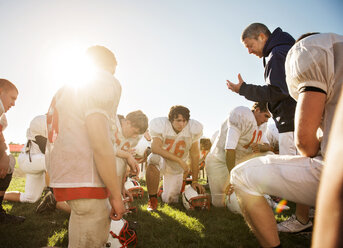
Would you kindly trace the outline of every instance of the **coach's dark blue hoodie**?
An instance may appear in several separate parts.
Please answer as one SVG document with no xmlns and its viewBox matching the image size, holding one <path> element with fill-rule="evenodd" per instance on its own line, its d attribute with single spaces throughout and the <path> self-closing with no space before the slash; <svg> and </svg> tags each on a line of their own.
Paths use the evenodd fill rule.
<svg viewBox="0 0 343 248">
<path fill-rule="evenodd" d="M 269 37 L 263 49 L 263 62 L 265 70 L 264 77 L 267 85 L 261 86 L 243 83 L 238 94 L 245 96 L 249 100 L 257 102 L 268 102 L 268 107 L 273 116 L 273 118 L 280 133 L 294 131 L 294 117 L 296 102 L 289 94 L 286 81 L 285 72 L 285 60 L 288 52 L 295 42 L 294 38 L 286 32 L 283 32 L 281 28 L 277 28 Z"/>
</svg>

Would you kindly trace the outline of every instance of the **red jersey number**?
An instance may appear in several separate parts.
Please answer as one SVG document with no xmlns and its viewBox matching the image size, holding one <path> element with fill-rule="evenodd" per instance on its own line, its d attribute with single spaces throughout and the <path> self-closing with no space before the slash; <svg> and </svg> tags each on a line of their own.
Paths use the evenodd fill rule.
<svg viewBox="0 0 343 248">
<path fill-rule="evenodd" d="M 184 140 L 180 140 L 175 144 L 175 148 L 173 153 L 178 157 L 181 158 L 184 154 L 186 146 L 185 142 Z M 175 142 L 175 140 L 171 139 L 166 139 L 164 143 L 168 145 L 166 149 L 168 151 L 170 151 L 172 147 Z"/>
<path fill-rule="evenodd" d="M 253 134 L 253 136 L 251 140 L 248 144 L 243 147 L 246 149 L 248 149 L 250 145 L 254 142 L 256 134 L 256 129 Z M 259 143 L 261 140 L 262 136 L 262 132 L 263 131 L 259 130 L 255 143 Z"/>
</svg>

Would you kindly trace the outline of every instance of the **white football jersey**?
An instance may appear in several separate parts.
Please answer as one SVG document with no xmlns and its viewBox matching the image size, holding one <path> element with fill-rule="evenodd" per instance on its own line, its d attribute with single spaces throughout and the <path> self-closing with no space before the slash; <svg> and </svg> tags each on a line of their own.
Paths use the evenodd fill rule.
<svg viewBox="0 0 343 248">
<path fill-rule="evenodd" d="M 185 127 L 181 132 L 177 133 L 174 130 L 171 123 L 167 117 L 161 117 L 151 120 L 149 127 L 149 131 L 152 139 L 157 137 L 161 139 L 163 143 L 163 147 L 162 148 L 172 153 L 181 158 L 183 161 L 187 161 L 189 156 L 189 151 L 191 147 L 194 142 L 199 141 L 203 133 L 203 127 L 201 123 L 195 120 L 190 119 Z M 179 164 L 173 161 L 166 160 L 168 166 L 171 166 L 174 171 L 179 171 L 181 174 L 183 171 Z"/>
<path fill-rule="evenodd" d="M 139 140 L 141 139 L 142 135 L 138 135 L 137 137 L 133 138 L 128 138 L 124 137 L 122 129 L 120 120 L 118 117 L 118 115 L 116 115 L 115 118 L 115 122 L 116 128 L 114 134 L 114 139 L 115 141 L 114 146 L 116 149 L 120 149 L 126 151 L 136 146 Z"/>
<path fill-rule="evenodd" d="M 274 149 L 279 147 L 279 135 L 278 130 L 274 121 L 273 120 L 267 125 L 266 138 L 267 138 L 269 143 Z"/>
<path fill-rule="evenodd" d="M 287 54 L 285 66 L 287 83 L 290 94 L 297 101 L 300 90 L 304 87 L 314 87 L 323 90 L 326 94 L 326 99 L 324 113 L 322 121 L 323 138 L 321 144 L 321 151 L 323 156 L 324 156 L 333 119 L 343 83 L 343 60 L 340 58 L 343 53 L 343 36 L 331 33 L 324 33 L 310 36 L 296 43 Z"/>
<path fill-rule="evenodd" d="M 266 129 L 267 127 L 266 122 L 258 127 L 253 111 L 246 107 L 240 106 L 232 110 L 227 118 L 222 125 L 219 134 L 215 140 L 210 152 L 212 156 L 216 157 L 220 162 L 226 163 L 225 149 L 236 149 L 236 162 L 240 160 L 249 154 L 253 153 L 250 144 L 255 143 L 269 143 L 265 136 Z"/>
<path fill-rule="evenodd" d="M 31 145 L 28 147 L 24 147 L 24 150 L 29 148 L 30 154 L 41 154 L 42 152 L 39 147 L 34 141 L 36 141 L 36 136 L 42 136 L 46 138 L 47 138 L 47 116 L 45 115 L 41 115 L 34 117 L 34 119 L 30 122 L 30 126 L 27 130 L 26 135 L 28 141 L 31 141 Z"/>
<path fill-rule="evenodd" d="M 109 123 L 112 123 L 116 113 L 121 94 L 121 86 L 118 80 L 109 72 L 99 70 L 95 75 L 84 87 L 74 88 L 65 86 L 56 93 L 51 103 L 47 117 L 48 139 L 46 153 L 46 166 L 51 179 L 50 186 L 58 188 L 91 187 L 104 187 L 104 184 L 98 173 L 94 162 L 93 151 L 87 131 L 86 118 L 95 113 L 101 114 L 107 119 Z M 108 133 L 113 133 L 112 126 L 109 127 Z"/>
</svg>

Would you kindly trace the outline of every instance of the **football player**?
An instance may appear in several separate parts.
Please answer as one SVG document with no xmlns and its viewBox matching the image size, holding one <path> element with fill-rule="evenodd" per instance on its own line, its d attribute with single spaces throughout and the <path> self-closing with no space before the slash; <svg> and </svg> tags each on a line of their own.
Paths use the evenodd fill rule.
<svg viewBox="0 0 343 248">
<path fill-rule="evenodd" d="M 21 223 L 26 220 L 24 217 L 11 215 L 6 213 L 2 206 L 3 201 L 5 192 L 9 186 L 11 181 L 13 172 L 10 161 L 10 156 L 6 154 L 7 146 L 3 135 L 3 131 L 7 126 L 7 122 L 5 113 L 13 106 L 15 106 L 15 102 L 17 98 L 18 94 L 18 90 L 14 84 L 9 81 L 5 79 L 0 79 L 0 224 L 9 224 L 7 223 L 17 224 Z"/>
<path fill-rule="evenodd" d="M 118 115 L 115 117 L 116 130 L 114 134 L 115 142 L 114 146 L 115 146 L 117 153 L 116 152 L 117 160 L 117 171 L 118 181 L 121 186 L 123 190 L 123 194 L 126 195 L 124 191 L 124 183 L 127 169 L 128 165 L 133 173 L 138 175 L 139 171 L 138 163 L 134 157 L 135 152 L 133 148 L 135 147 L 140 139 L 147 129 L 148 125 L 148 118 L 142 111 L 138 110 L 130 113 L 124 118 L 124 116 Z"/>
<path fill-rule="evenodd" d="M 148 165 L 146 173 L 147 188 L 149 196 L 148 211 L 152 211 L 156 210 L 158 206 L 157 193 L 160 180 L 160 174 L 163 174 L 163 186 L 162 201 L 167 203 L 178 202 L 184 176 L 189 170 L 189 166 L 187 163 L 188 158 L 190 158 L 190 165 L 192 172 L 192 187 L 200 193 L 204 193 L 204 187 L 198 183 L 199 161 L 200 154 L 199 147 L 199 141 L 202 135 L 203 129 L 202 124 L 197 121 L 190 118 L 190 113 L 189 109 L 183 106 L 177 105 L 171 107 L 168 117 L 155 118 L 150 122 L 149 129 L 152 139 L 152 153 L 148 158 Z"/>
<path fill-rule="evenodd" d="M 255 156 L 261 156 L 263 152 L 267 152 L 271 150 L 271 148 L 265 136 L 266 124 L 271 115 L 267 108 L 266 103 L 259 102 L 254 104 L 251 111 L 249 108 L 242 106 L 234 108 L 230 113 L 228 117 L 222 125 L 219 133 L 215 140 L 210 152 L 206 159 L 206 171 L 208 176 L 210 189 L 212 198 L 212 204 L 217 207 L 223 207 L 225 204 L 225 191 L 226 187 L 229 187 L 229 178 L 230 172 L 236 164 Z"/>
<path fill-rule="evenodd" d="M 45 151 L 47 135 L 46 115 L 38 115 L 30 122 L 30 126 L 27 130 L 26 136 L 28 141 L 20 154 L 18 158 L 18 162 L 20 169 L 24 171 L 26 175 L 25 192 L 11 191 L 13 192 L 6 192 L 4 200 L 33 203 L 39 200 L 42 194 L 43 190 L 46 185 Z"/>
<path fill-rule="evenodd" d="M 287 83 L 291 95 L 297 102 L 295 117 L 295 143 L 302 156 L 291 156 L 271 155 L 252 159 L 235 167 L 231 173 L 231 182 L 240 201 L 240 205 L 246 221 L 256 236 L 261 247 L 281 247 L 278 231 L 274 215 L 263 196 L 265 194 L 275 195 L 297 203 L 314 206 L 323 167 L 333 118 L 341 91 L 343 80 L 343 62 L 340 58 L 343 51 L 343 36 L 330 33 L 325 34 L 315 34 L 298 41 L 288 52 L 285 65 Z M 297 215 L 293 215 L 283 227 L 288 228 L 291 223 L 310 227 L 310 221 L 299 220 Z M 317 131 L 321 126 L 323 131 L 323 136 L 321 140 L 317 138 Z"/>
</svg>

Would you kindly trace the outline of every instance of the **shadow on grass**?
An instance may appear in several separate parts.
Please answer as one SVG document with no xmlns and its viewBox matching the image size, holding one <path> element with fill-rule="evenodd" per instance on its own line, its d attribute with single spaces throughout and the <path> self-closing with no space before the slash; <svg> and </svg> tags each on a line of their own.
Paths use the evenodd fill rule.
<svg viewBox="0 0 343 248">
<path fill-rule="evenodd" d="M 50 246 L 67 247 L 68 243 L 68 236 L 67 232 L 69 215 L 60 211 L 56 211 L 42 214 L 38 214 L 35 212 L 38 202 L 33 204 L 27 203 L 20 203 L 4 202 L 3 205 L 9 214 L 25 216 L 26 220 L 21 224 L 17 225 L 10 224 L 0 225 L 0 241 L 1 239 L 0 247 L 15 248 L 26 247 L 24 248 Z"/>
</svg>

